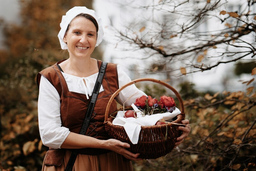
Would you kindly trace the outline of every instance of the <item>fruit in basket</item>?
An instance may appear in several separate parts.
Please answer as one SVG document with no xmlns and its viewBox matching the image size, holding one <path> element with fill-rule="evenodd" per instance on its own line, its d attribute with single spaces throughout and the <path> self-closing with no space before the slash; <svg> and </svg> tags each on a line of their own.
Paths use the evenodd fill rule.
<svg viewBox="0 0 256 171">
<path fill-rule="evenodd" d="M 161 96 L 159 100 L 155 98 L 150 97 L 152 96 L 146 96 L 144 95 L 138 98 L 137 98 L 134 104 L 143 114 L 144 115 L 149 115 L 153 114 L 169 112 L 171 113 L 176 109 L 176 105 L 174 99 L 171 97 L 165 95 Z"/>
<path fill-rule="evenodd" d="M 127 110 L 124 115 L 125 118 L 127 118 L 131 117 L 136 118 L 137 116 L 136 112 L 133 110 Z"/>
<path fill-rule="evenodd" d="M 175 103 L 174 99 L 171 97 L 165 96 L 161 96 L 159 103 L 158 103 L 161 108 L 166 108 L 166 110 L 172 113 L 175 109 L 176 104 Z"/>
<path fill-rule="evenodd" d="M 157 99 L 153 98 L 150 96 L 148 96 L 148 103 L 149 107 L 153 107 L 158 104 L 158 103 Z"/>
<path fill-rule="evenodd" d="M 137 107 L 144 108 L 146 106 L 147 96 L 144 95 L 139 98 L 137 98 L 135 103 L 134 103 Z"/>
<path fill-rule="evenodd" d="M 162 120 L 157 121 L 155 125 L 165 125 L 166 124 L 165 120 L 161 119 Z"/>
<path fill-rule="evenodd" d="M 169 124 L 170 120 L 166 120 L 165 125 L 145 127 L 141 127 L 141 131 L 139 136 L 139 140 L 137 144 L 131 144 L 129 151 L 136 153 L 140 153 L 139 158 L 146 159 L 155 159 L 165 155 L 172 151 L 175 146 L 176 140 L 179 135 L 179 130 L 177 129 L 177 125 L 173 124 Z M 163 85 L 173 91 L 179 101 L 180 106 L 182 115 L 179 117 L 172 120 L 177 120 L 184 119 L 185 115 L 183 102 L 178 92 L 174 88 L 167 84 L 161 81 L 150 78 L 142 78 L 144 79 L 139 79 L 131 82 L 125 85 L 114 93 L 112 97 L 109 101 L 106 110 L 106 118 L 105 116 L 106 122 L 106 131 L 110 136 L 123 141 L 124 139 L 129 140 L 129 138 L 124 128 L 120 126 L 117 126 L 112 123 L 110 119 L 112 119 L 109 111 L 112 103 L 115 98 L 118 94 L 122 90 L 133 83 L 144 81 L 151 81 Z M 175 108 L 175 106 L 171 107 L 167 107 L 161 102 L 161 106 L 153 102 L 153 106 L 151 106 L 151 98 L 147 98 L 143 97 L 138 103 L 133 103 L 139 110 L 135 110 L 138 114 L 139 118 L 141 113 L 145 113 L 143 114 L 146 115 L 158 114 L 167 112 L 169 108 Z M 162 124 L 160 121 L 158 124 Z M 158 103 L 160 100 L 157 99 Z"/>
<path fill-rule="evenodd" d="M 175 102 L 173 98 L 171 97 L 165 96 L 161 96 L 160 101 L 159 103 L 161 107 L 165 106 L 166 107 L 174 107 L 175 106 Z"/>
</svg>

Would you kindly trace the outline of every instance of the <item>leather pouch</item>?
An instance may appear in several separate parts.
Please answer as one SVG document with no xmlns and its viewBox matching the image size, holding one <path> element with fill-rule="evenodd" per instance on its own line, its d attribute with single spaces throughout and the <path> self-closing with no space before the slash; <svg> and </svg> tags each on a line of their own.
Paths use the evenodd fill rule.
<svg viewBox="0 0 256 171">
<path fill-rule="evenodd" d="M 65 150 L 61 149 L 49 149 L 46 153 L 44 160 L 44 164 L 48 166 L 61 166 L 64 162 L 64 160 Z"/>
</svg>

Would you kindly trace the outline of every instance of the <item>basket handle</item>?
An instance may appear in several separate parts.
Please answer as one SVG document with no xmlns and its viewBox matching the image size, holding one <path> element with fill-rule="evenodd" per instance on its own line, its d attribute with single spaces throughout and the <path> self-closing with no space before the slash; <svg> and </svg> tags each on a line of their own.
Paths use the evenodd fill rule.
<svg viewBox="0 0 256 171">
<path fill-rule="evenodd" d="M 119 93 L 121 91 L 128 86 L 129 86 L 138 82 L 146 81 L 150 81 L 161 84 L 162 85 L 163 85 L 171 90 L 175 94 L 178 99 L 180 105 L 181 115 L 183 120 L 185 118 L 184 107 L 183 100 L 182 100 L 180 95 L 173 87 L 166 83 L 162 81 L 156 79 L 148 78 L 139 78 L 141 79 L 136 79 L 126 84 L 117 90 L 116 90 L 115 94 L 114 92 L 108 102 L 105 112 L 105 122 L 107 121 L 109 114 L 110 107 L 114 99 Z"/>
</svg>

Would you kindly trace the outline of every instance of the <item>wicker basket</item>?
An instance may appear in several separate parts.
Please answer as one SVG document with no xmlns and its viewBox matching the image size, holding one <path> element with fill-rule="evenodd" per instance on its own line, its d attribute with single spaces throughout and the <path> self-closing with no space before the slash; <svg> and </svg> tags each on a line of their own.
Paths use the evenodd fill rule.
<svg viewBox="0 0 256 171">
<path fill-rule="evenodd" d="M 130 144 L 130 151 L 134 153 L 140 153 L 139 158 L 148 159 L 154 159 L 163 156 L 172 151 L 175 146 L 176 138 L 180 135 L 180 131 L 177 129 L 181 122 L 185 118 L 184 107 L 183 102 L 179 94 L 173 87 L 166 83 L 159 80 L 154 79 L 150 78 L 144 78 L 140 79 L 137 79 L 128 83 L 116 91 L 111 97 L 107 105 L 105 115 L 105 127 L 108 134 L 112 137 L 121 141 L 126 142 Z M 149 81 L 161 84 L 169 89 L 175 94 L 179 101 L 180 111 L 181 109 L 181 114 L 178 115 L 176 120 L 165 125 L 143 126 L 141 127 L 141 131 L 139 136 L 139 140 L 137 144 L 132 144 L 130 140 L 125 131 L 124 127 L 112 124 L 113 119 L 114 118 L 110 117 L 109 111 L 111 104 L 116 96 L 125 88 L 130 85 L 139 82 L 143 81 Z"/>
</svg>

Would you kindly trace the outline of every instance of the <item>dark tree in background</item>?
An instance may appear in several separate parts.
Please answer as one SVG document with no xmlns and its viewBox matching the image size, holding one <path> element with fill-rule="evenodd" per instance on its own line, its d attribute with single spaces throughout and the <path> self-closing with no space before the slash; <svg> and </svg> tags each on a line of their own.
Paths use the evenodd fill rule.
<svg viewBox="0 0 256 171">
<path fill-rule="evenodd" d="M 42 1 L 36 0 L 19 1 L 21 7 L 20 24 L 18 25 L 7 23 L 1 19 L 1 24 L 4 29 L 4 44 L 5 48 L 0 50 L 0 111 L 1 125 L 0 129 L 1 133 L 0 148 L 0 169 L 15 169 L 40 170 L 45 149 L 40 140 L 37 121 L 37 103 L 38 89 L 35 80 L 36 74 L 42 69 L 60 60 L 69 57 L 66 51 L 61 50 L 57 36 L 59 29 L 59 24 L 62 16 L 67 10 L 76 5 L 83 5 L 92 8 L 92 0 L 74 0 L 70 1 L 64 0 L 46 0 Z M 96 58 L 101 59 L 101 53 L 98 51 Z"/>
<path fill-rule="evenodd" d="M 119 30 L 119 44 L 121 49 L 138 52 L 135 58 L 141 57 L 145 60 L 154 61 L 148 69 L 148 73 L 156 73 L 160 71 L 165 72 L 170 72 L 174 75 L 185 75 L 191 73 L 207 71 L 217 67 L 223 64 L 233 63 L 240 60 L 255 61 L 256 17 L 256 2 L 253 0 L 248 0 L 243 2 L 224 0 L 177 0 L 171 1 L 163 0 L 144 3 L 136 3 L 132 0 L 127 0 L 118 4 L 124 9 L 121 10 L 131 14 L 129 15 L 130 20 L 123 24 L 125 27 Z M 135 15 L 139 13 L 141 17 L 136 16 L 129 12 L 133 9 Z M 159 65 L 156 65 L 157 58 Z"/>
</svg>

